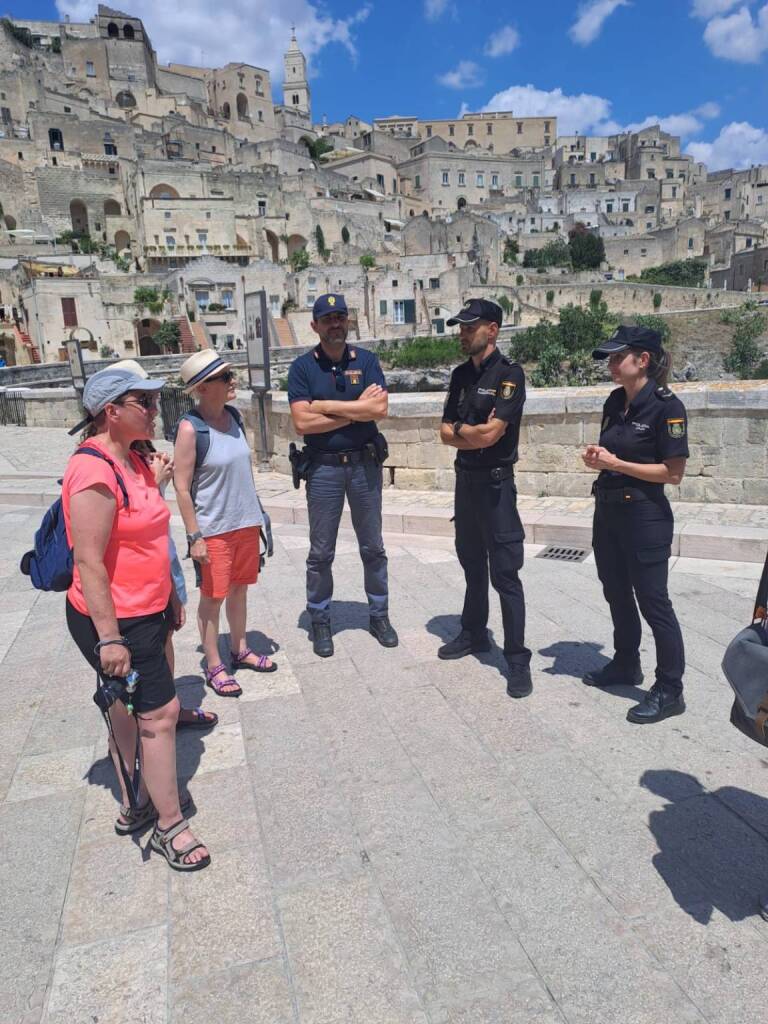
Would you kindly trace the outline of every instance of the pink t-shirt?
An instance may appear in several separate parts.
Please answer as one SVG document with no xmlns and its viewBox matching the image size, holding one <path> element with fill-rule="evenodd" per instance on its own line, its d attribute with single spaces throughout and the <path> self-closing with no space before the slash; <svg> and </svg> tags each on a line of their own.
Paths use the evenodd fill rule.
<svg viewBox="0 0 768 1024">
<path fill-rule="evenodd" d="M 116 497 L 116 511 L 112 531 L 104 556 L 116 617 L 130 618 L 152 614 L 165 609 L 170 598 L 171 588 L 168 536 L 169 510 L 157 487 L 152 472 L 136 453 L 130 452 L 130 459 L 135 476 L 113 459 L 127 490 L 129 503 L 128 511 L 124 509 L 122 492 L 110 465 L 101 459 L 87 455 L 74 455 L 69 460 L 62 484 L 62 503 L 68 540 L 71 546 L 70 503 L 72 495 L 101 483 Z M 83 614 L 89 614 L 82 588 L 79 571 L 75 565 L 68 598 L 75 608 Z M 85 442 L 86 447 L 97 448 L 112 458 L 98 437 Z"/>
</svg>

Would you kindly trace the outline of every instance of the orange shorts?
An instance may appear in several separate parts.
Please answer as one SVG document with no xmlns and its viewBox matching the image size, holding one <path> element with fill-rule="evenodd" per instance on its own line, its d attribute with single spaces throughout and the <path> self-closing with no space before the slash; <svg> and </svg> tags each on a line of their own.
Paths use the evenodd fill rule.
<svg viewBox="0 0 768 1024">
<path fill-rule="evenodd" d="M 209 561 L 200 565 L 202 579 L 200 589 L 204 596 L 218 600 L 226 597 L 232 584 L 252 584 L 257 582 L 260 563 L 260 527 L 248 527 L 205 538 Z"/>
</svg>

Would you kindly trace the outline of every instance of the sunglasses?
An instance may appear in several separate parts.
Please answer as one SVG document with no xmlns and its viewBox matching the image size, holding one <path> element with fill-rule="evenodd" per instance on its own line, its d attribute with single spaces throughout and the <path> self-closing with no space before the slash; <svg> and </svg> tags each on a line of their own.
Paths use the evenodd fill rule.
<svg viewBox="0 0 768 1024">
<path fill-rule="evenodd" d="M 226 371 L 221 374 L 209 376 L 206 380 L 210 382 L 217 381 L 226 383 L 230 383 L 236 379 L 236 374 L 231 371 Z"/>
<path fill-rule="evenodd" d="M 120 401 L 114 404 L 123 405 L 139 405 L 143 410 L 148 411 L 152 410 L 157 411 L 157 398 L 148 394 L 141 395 Z"/>
<path fill-rule="evenodd" d="M 331 370 L 335 379 L 335 385 L 336 391 L 342 393 L 346 391 L 346 381 L 344 371 L 340 368 L 336 367 Z"/>
</svg>

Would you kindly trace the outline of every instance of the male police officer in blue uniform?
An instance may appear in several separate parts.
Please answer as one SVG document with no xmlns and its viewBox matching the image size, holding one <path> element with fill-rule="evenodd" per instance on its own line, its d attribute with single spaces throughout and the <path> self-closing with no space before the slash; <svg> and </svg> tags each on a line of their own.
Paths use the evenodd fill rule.
<svg viewBox="0 0 768 1024">
<path fill-rule="evenodd" d="M 459 658 L 473 652 L 490 650 L 487 631 L 489 579 L 500 595 L 504 633 L 504 651 L 508 666 L 507 694 L 517 698 L 527 696 L 532 688 L 529 665 L 531 653 L 524 643 L 525 613 L 524 593 L 518 573 L 522 566 L 524 531 L 517 510 L 513 468 L 518 456 L 518 440 L 525 395 L 524 370 L 497 351 L 496 343 L 502 320 L 502 310 L 495 302 L 471 298 L 447 325 L 459 324 L 462 349 L 470 357 L 452 372 L 440 434 L 442 442 L 458 449 L 456 461 L 455 524 L 457 553 L 466 578 L 466 592 L 459 636 L 439 649 L 438 657 L 445 659 Z"/>
<path fill-rule="evenodd" d="M 304 437 L 311 460 L 306 479 L 310 534 L 310 550 L 307 560 L 307 609 L 312 621 L 313 649 L 318 656 L 329 657 L 334 653 L 329 609 L 333 590 L 332 565 L 345 495 L 348 502 L 364 568 L 364 580 L 370 615 L 370 632 L 384 647 L 396 647 L 399 639 L 389 620 L 387 561 L 382 539 L 382 482 L 383 440 L 376 423 L 387 416 L 388 404 L 385 380 L 377 356 L 361 348 L 350 348 L 346 343 L 348 331 L 348 311 L 343 294 L 319 295 L 313 306 L 312 328 L 321 340 L 313 350 L 297 358 L 289 369 L 288 394 L 294 427 Z"/>
</svg>

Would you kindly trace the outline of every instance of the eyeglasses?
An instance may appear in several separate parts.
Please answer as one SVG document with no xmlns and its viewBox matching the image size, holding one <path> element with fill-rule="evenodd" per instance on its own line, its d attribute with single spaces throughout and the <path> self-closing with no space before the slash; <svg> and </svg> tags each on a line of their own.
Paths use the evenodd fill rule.
<svg viewBox="0 0 768 1024">
<path fill-rule="evenodd" d="M 211 376 L 207 378 L 208 382 L 218 381 L 226 383 L 230 383 L 236 379 L 236 374 L 231 371 L 226 371 L 221 374 Z"/>
<path fill-rule="evenodd" d="M 342 393 L 346 391 L 346 381 L 343 369 L 339 367 L 335 367 L 331 369 L 335 380 L 335 385 L 336 391 Z"/>
<path fill-rule="evenodd" d="M 144 394 L 131 398 L 124 399 L 115 403 L 119 405 L 138 405 L 145 411 L 157 411 L 158 407 L 156 398 L 147 394 Z"/>
</svg>

